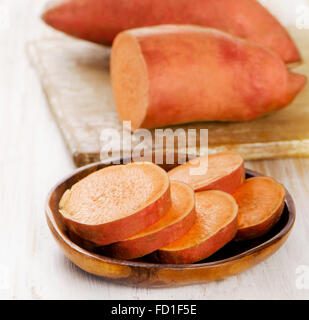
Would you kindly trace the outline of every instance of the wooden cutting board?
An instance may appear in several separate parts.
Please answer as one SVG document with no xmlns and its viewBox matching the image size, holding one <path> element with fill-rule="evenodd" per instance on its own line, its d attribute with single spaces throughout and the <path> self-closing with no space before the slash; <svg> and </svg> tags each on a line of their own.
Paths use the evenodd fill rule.
<svg viewBox="0 0 309 320">
<path fill-rule="evenodd" d="M 31 43 L 29 47 L 30 58 L 38 73 L 51 110 L 54 114 L 74 162 L 78 167 L 92 162 L 100 160 L 100 152 L 102 145 L 101 129 L 110 128 L 121 130 L 121 125 L 115 109 L 109 75 L 109 62 L 110 48 L 74 39 L 64 36 Z M 208 129 L 209 145 L 209 153 L 227 150 L 234 150 L 239 152 L 247 159 L 258 159 L 300 156 L 309 156 L 309 83 L 289 107 L 255 121 L 236 123 L 211 123 L 207 122 L 176 126 L 172 128 L 186 128 Z M 303 59 L 303 64 L 291 67 L 294 71 L 309 76 L 309 44 L 308 31 L 294 29 L 289 30 L 301 52 Z M 199 149 L 200 154 L 206 154 L 207 145 L 201 145 Z"/>
</svg>

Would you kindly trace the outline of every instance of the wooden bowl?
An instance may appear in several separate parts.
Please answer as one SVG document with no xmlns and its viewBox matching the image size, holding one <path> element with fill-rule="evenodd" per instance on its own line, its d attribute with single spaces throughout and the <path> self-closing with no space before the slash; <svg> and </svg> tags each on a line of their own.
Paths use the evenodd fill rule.
<svg viewBox="0 0 309 320">
<path fill-rule="evenodd" d="M 103 161 L 80 168 L 68 177 L 58 183 L 50 192 L 47 199 L 46 208 L 46 216 L 49 227 L 54 237 L 66 256 L 75 264 L 85 271 L 98 276 L 113 280 L 122 284 L 139 286 L 160 287 L 201 283 L 221 279 L 238 274 L 266 259 L 279 249 L 286 240 L 293 226 L 295 219 L 295 207 L 291 196 L 287 190 L 284 211 L 279 221 L 267 234 L 262 237 L 248 241 L 238 242 L 233 241 L 228 244 L 209 258 L 194 264 L 179 265 L 169 264 L 160 264 L 152 263 L 147 261 L 147 256 L 142 259 L 131 261 L 119 260 L 104 256 L 92 251 L 86 249 L 71 240 L 65 227 L 58 209 L 59 202 L 64 192 L 74 184 L 91 173 L 102 168 L 110 166 Z M 246 170 L 247 177 L 260 176 L 261 174 L 250 170 Z M 174 165 L 170 165 L 164 164 L 160 166 L 169 171 Z"/>
</svg>

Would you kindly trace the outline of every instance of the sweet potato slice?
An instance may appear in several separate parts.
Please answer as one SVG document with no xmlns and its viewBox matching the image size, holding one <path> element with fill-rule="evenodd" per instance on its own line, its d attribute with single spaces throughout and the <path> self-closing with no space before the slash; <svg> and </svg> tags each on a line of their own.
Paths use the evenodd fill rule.
<svg viewBox="0 0 309 320">
<path fill-rule="evenodd" d="M 291 102 L 303 87 L 307 77 L 289 72 L 284 63 L 277 54 L 255 43 L 240 39 L 218 30 L 192 26 L 166 25 L 153 27 L 128 30 L 119 34 L 113 43 L 111 59 L 111 75 L 113 92 L 118 113 L 121 120 L 131 121 L 133 130 L 140 128 L 150 128 L 199 121 L 239 121 L 252 120 L 284 107 Z"/>
<path fill-rule="evenodd" d="M 280 218 L 284 208 L 285 192 L 285 188 L 273 179 L 268 177 L 255 177 L 247 179 L 243 185 L 233 194 L 239 207 L 238 224 L 238 231 L 235 240 L 246 240 L 262 236 L 270 230 L 277 222 Z"/>
<path fill-rule="evenodd" d="M 126 1 L 120 0 L 69 0 L 49 6 L 43 16 L 44 21 L 51 26 L 68 34 L 88 40 L 100 43 L 111 44 L 116 35 L 123 30 L 148 26 L 167 24 L 191 24 L 214 28 L 251 40 L 272 49 L 279 54 L 284 61 L 291 62 L 300 60 L 298 50 L 287 32 L 280 24 L 264 7 L 254 0 L 130 0 Z"/>
<path fill-rule="evenodd" d="M 132 164 L 111 166 L 93 173 L 75 184 L 71 189 L 66 191 L 61 200 L 59 206 L 59 210 L 68 229 L 84 239 L 98 245 L 104 245 L 123 240 L 143 230 L 164 216 L 170 207 L 171 203 L 170 198 L 170 185 L 167 173 L 157 165 L 147 162 L 137 162 Z"/>
<path fill-rule="evenodd" d="M 196 192 L 196 220 L 192 228 L 185 235 L 173 242 L 157 251 L 153 255 L 154 259 L 163 263 L 180 264 L 193 263 L 205 259 L 221 248 L 226 244 L 233 239 L 237 231 L 237 219 L 238 207 L 234 198 L 230 195 L 224 192 L 216 190 Z"/>
<path fill-rule="evenodd" d="M 186 233 L 192 226 L 195 220 L 195 205 L 194 192 L 192 188 L 185 184 L 180 182 L 171 182 L 171 195 L 172 205 L 166 215 L 158 221 L 141 232 L 133 236 L 126 240 L 118 242 L 102 248 L 102 253 L 119 259 L 132 259 L 140 257 L 150 253 L 172 242 Z"/>
<path fill-rule="evenodd" d="M 178 166 L 168 172 L 170 180 L 175 181 L 181 181 L 190 185 L 195 191 L 210 190 L 219 190 L 231 193 L 235 191 L 245 180 L 245 174 L 244 161 L 240 154 L 233 152 L 223 152 L 212 155 L 197 158 L 184 164 Z"/>
</svg>

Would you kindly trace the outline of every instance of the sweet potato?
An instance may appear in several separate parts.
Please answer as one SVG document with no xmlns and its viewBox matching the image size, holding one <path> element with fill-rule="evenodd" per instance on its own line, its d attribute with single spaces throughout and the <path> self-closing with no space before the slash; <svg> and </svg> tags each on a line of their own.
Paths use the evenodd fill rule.
<svg viewBox="0 0 309 320">
<path fill-rule="evenodd" d="M 135 0 L 71 0 L 61 2 L 61 4 L 51 5 L 43 15 L 44 21 L 51 26 L 68 34 L 84 39 L 100 43 L 111 44 L 116 35 L 120 32 L 128 29 L 165 24 L 191 24 L 214 28 L 248 39 L 270 48 L 279 54 L 284 61 L 291 62 L 300 60 L 300 56 L 295 45 L 286 31 L 280 24 L 264 7 L 254 0 Z"/>
<path fill-rule="evenodd" d="M 285 188 L 273 179 L 268 177 L 256 177 L 247 179 L 243 185 L 233 194 L 239 207 L 238 224 L 239 225 L 237 234 L 235 240 L 246 240 L 262 236 L 268 232 L 277 222 L 280 218 L 284 208 L 285 192 Z"/>
<path fill-rule="evenodd" d="M 192 188 L 185 184 L 180 182 L 171 182 L 171 195 L 172 205 L 168 212 L 161 219 L 138 234 L 133 236 L 126 240 L 118 242 L 102 248 L 102 253 L 119 259 L 132 259 L 140 257 L 150 253 L 172 242 L 186 233 L 192 226 L 195 220 L 195 205 L 194 192 Z"/>
<path fill-rule="evenodd" d="M 210 189 L 224 191 L 232 194 L 245 180 L 245 174 L 244 161 L 240 154 L 233 152 L 223 152 L 212 155 L 197 158 L 184 164 L 178 166 L 168 172 L 170 180 L 175 181 L 179 181 L 189 184 L 195 191 L 212 190 Z M 200 169 L 194 174 L 190 170 L 195 170 Z"/>
<path fill-rule="evenodd" d="M 113 92 L 120 120 L 131 120 L 133 129 L 141 128 L 150 128 L 168 125 L 198 121 L 240 121 L 254 119 L 284 107 L 291 102 L 304 85 L 307 77 L 301 75 L 290 73 L 278 55 L 269 50 L 254 43 L 243 40 L 217 30 L 191 26 L 176 26 L 168 25 L 130 30 L 120 33 L 114 41 L 111 58 L 111 71 Z"/>
<path fill-rule="evenodd" d="M 170 185 L 167 173 L 158 166 L 152 163 L 144 162 L 138 162 L 125 165 L 117 165 L 105 168 L 91 174 L 77 183 L 69 190 L 64 193 L 59 205 L 59 210 L 68 229 L 83 239 L 98 245 L 104 245 L 123 240 L 141 231 L 157 221 L 165 215 L 171 206 L 170 195 Z"/>
<path fill-rule="evenodd" d="M 237 231 L 237 219 L 238 207 L 234 198 L 230 195 L 224 192 L 215 190 L 210 190 L 195 193 L 196 201 L 196 220 L 192 228 L 183 236 L 175 241 L 153 253 L 153 259 L 162 263 L 181 264 L 193 263 L 205 259 L 221 248 L 226 244 L 233 239 Z"/>
</svg>

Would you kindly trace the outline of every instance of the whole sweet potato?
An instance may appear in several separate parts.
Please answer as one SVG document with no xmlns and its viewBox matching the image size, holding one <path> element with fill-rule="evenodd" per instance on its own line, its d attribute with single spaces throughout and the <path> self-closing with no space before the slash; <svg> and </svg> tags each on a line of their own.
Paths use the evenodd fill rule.
<svg viewBox="0 0 309 320">
<path fill-rule="evenodd" d="M 49 6 L 48 10 L 42 15 L 45 22 L 53 27 L 66 33 L 83 39 L 101 43 L 111 44 L 116 35 L 120 32 L 128 29 L 165 24 L 192 24 L 214 28 L 225 31 L 237 36 L 252 40 L 274 50 L 287 62 L 300 61 L 300 56 L 296 47 L 287 32 L 280 24 L 264 7 L 254 0 L 69 0 Z"/>
<path fill-rule="evenodd" d="M 288 71 L 285 64 L 276 53 L 255 43 L 235 37 L 218 30 L 194 26 L 166 25 L 128 30 L 119 34 L 113 43 L 111 61 L 111 69 L 112 85 L 117 109 L 121 120 L 131 120 L 133 130 L 141 127 L 148 128 L 198 121 L 236 121 L 251 120 L 282 108 L 291 102 L 304 85 L 306 81 L 306 77 Z"/>
</svg>

